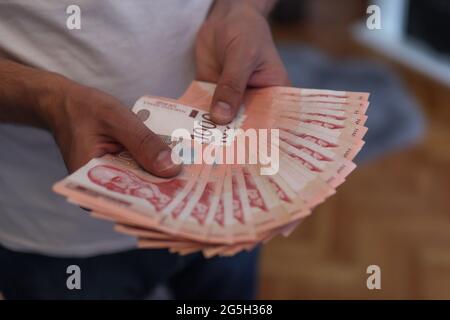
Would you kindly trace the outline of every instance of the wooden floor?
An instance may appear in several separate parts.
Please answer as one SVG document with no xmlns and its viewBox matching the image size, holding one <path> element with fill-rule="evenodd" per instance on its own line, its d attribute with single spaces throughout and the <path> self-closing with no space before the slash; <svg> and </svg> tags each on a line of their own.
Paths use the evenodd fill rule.
<svg viewBox="0 0 450 320">
<path fill-rule="evenodd" d="M 378 161 L 358 168 L 338 190 L 337 194 L 322 205 L 288 238 L 276 238 L 264 247 L 260 275 L 261 280 L 260 299 L 311 299 L 315 298 L 334 299 L 360 298 L 365 299 L 391 299 L 450 298 L 450 90 L 415 72 L 354 43 L 345 32 L 333 36 L 326 32 L 328 43 L 319 29 L 300 27 L 275 28 L 275 40 L 304 41 L 317 46 L 332 54 L 339 56 L 362 56 L 384 61 L 398 71 L 411 91 L 421 104 L 427 119 L 427 132 L 422 142 L 413 148 L 386 156 Z M 366 286 L 366 267 L 372 264 L 381 266 L 381 290 L 368 290 Z"/>
</svg>

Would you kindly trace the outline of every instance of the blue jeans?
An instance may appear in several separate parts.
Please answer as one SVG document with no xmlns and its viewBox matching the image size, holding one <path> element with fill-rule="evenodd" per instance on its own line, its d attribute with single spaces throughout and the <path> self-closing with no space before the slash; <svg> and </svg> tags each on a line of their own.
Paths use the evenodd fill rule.
<svg viewBox="0 0 450 320">
<path fill-rule="evenodd" d="M 166 285 L 175 299 L 253 299 L 256 293 L 258 249 L 248 253 L 241 253 L 233 257 L 205 259 L 199 254 L 194 254 L 183 257 L 175 254 L 171 254 L 166 250 L 148 250 L 138 249 L 113 254 L 109 254 L 86 258 L 60 258 L 28 253 L 15 252 L 0 246 L 0 290 L 6 299 L 145 299 L 157 285 Z M 66 283 L 67 279 L 70 275 L 66 272 L 69 265 L 76 265 L 80 267 L 81 273 L 81 289 L 68 290 Z"/>
</svg>

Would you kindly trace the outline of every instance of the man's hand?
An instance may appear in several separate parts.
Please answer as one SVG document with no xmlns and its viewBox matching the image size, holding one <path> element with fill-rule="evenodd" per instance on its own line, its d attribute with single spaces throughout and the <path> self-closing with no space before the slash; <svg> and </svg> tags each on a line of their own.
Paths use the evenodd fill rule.
<svg viewBox="0 0 450 320">
<path fill-rule="evenodd" d="M 111 96 L 97 90 L 71 83 L 66 89 L 64 102 L 52 116 L 51 126 L 57 143 L 61 151 L 69 170 L 75 170 L 92 158 L 101 156 L 107 153 L 114 153 L 126 148 L 137 162 L 148 171 L 158 176 L 169 177 L 179 173 L 181 167 L 173 163 L 171 159 L 171 150 L 157 135 L 150 130 L 138 119 L 136 115 Z"/>
<path fill-rule="evenodd" d="M 197 79 L 217 83 L 217 87 L 215 92 L 211 109 L 212 118 L 216 123 L 223 124 L 229 123 L 234 117 L 240 105 L 247 86 L 254 87 L 262 87 L 289 84 L 288 76 L 274 45 L 271 34 L 265 15 L 269 12 L 275 0 L 216 0 L 214 5 L 207 19 L 199 31 L 196 45 Z"/>
<path fill-rule="evenodd" d="M 61 76 L 29 68 L 15 63 L 2 60 L 0 64 L 0 69 L 5 76 L 0 82 L 0 122 L 4 122 L 35 125 L 49 129 L 53 134 L 69 171 L 74 171 L 86 163 L 92 158 L 120 151 L 124 148 L 128 150 L 136 161 L 146 170 L 158 176 L 169 177 L 178 174 L 181 168 L 172 162 L 170 148 L 142 123 L 134 113 L 112 97 L 98 90 L 77 84 Z"/>
</svg>

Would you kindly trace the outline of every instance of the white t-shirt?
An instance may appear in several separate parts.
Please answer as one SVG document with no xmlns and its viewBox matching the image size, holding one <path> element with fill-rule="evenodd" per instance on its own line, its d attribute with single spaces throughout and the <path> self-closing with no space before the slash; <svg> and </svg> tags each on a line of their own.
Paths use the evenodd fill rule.
<svg viewBox="0 0 450 320">
<path fill-rule="evenodd" d="M 148 94 L 176 97 L 182 93 L 194 76 L 194 64 L 193 47 L 196 34 L 210 7 L 211 0 L 34 0 L 0 0 L 0 55 L 31 66 L 60 73 L 76 81 L 102 90 L 116 97 L 126 105 L 131 106 L 138 97 Z M 52 184 L 68 174 L 51 135 L 46 131 L 29 127 L 0 124 L 0 244 L 13 250 L 59 256 L 85 256 L 118 251 L 134 247 L 135 239 L 114 232 L 110 223 L 91 218 L 85 211 L 69 203 L 51 191 Z M 81 10 L 81 30 L 71 30 L 65 25 L 70 15 L 65 12 L 68 5 L 78 5 Z"/>
</svg>

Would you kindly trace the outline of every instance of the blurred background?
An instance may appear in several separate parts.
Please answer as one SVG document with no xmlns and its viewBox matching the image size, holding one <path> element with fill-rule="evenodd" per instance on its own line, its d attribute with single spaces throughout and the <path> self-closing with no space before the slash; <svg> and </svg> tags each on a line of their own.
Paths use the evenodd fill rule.
<svg viewBox="0 0 450 320">
<path fill-rule="evenodd" d="M 264 247 L 260 275 L 261 280 L 259 297 L 263 299 L 356 299 L 450 299 L 450 35 L 450 0 L 397 0 L 375 1 L 353 0 L 281 0 L 271 17 L 274 37 L 289 71 L 294 86 L 371 92 L 366 146 L 357 160 L 359 166 L 348 178 L 333 197 L 317 208 L 297 229 L 289 238 L 278 237 Z M 368 290 L 366 285 L 368 265 L 378 265 L 381 269 L 381 290 Z M 378 9 L 381 20 L 381 29 L 374 28 L 373 14 Z"/>
</svg>

